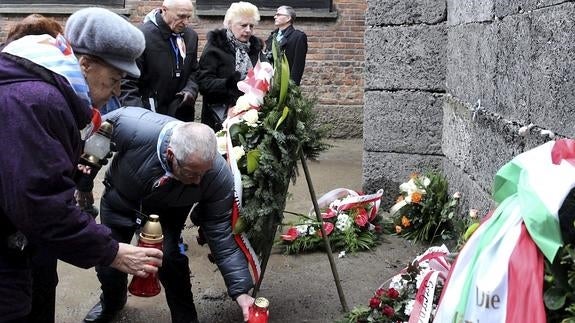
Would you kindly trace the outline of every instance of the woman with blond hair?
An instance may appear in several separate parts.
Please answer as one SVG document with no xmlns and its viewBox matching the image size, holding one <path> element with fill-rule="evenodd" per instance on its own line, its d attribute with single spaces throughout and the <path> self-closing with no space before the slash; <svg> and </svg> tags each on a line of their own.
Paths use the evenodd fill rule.
<svg viewBox="0 0 575 323">
<path fill-rule="evenodd" d="M 203 96 L 203 103 L 201 117 L 201 121 L 217 131 L 221 129 L 221 125 L 227 114 L 228 108 L 235 105 L 236 100 L 243 94 L 237 89 L 237 82 L 245 78 L 249 69 L 256 65 L 263 47 L 263 41 L 253 35 L 253 31 L 260 19 L 259 11 L 256 6 L 248 2 L 239 1 L 231 4 L 226 13 L 223 23 L 224 28 L 211 31 L 207 34 L 207 43 L 204 49 L 199 62 L 198 84 L 200 92 Z"/>
</svg>

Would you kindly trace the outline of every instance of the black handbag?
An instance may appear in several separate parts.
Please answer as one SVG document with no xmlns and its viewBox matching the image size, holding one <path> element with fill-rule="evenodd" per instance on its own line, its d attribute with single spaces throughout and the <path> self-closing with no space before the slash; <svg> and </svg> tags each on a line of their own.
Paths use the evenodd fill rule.
<svg viewBox="0 0 575 323">
<path fill-rule="evenodd" d="M 221 104 L 209 104 L 208 106 L 208 110 L 209 118 L 212 122 L 212 128 L 216 131 L 221 129 L 223 123 L 227 117 L 228 109 L 228 105 L 223 103 L 219 103 Z"/>
</svg>

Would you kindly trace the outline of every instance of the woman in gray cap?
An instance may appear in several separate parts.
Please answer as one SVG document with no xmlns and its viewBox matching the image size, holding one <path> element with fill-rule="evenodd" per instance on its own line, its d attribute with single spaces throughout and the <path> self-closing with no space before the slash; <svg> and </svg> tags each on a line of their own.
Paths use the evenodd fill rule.
<svg viewBox="0 0 575 323">
<path fill-rule="evenodd" d="M 46 299 L 46 310 L 53 314 L 42 317 L 28 317 L 32 309 L 33 280 L 30 259 L 41 250 L 44 260 L 43 271 L 34 276 L 35 283 L 51 284 L 54 291 L 57 283 L 56 258 L 83 268 L 99 265 L 110 266 L 127 273 L 142 276 L 157 272 L 157 266 L 161 265 L 162 251 L 149 248 L 142 248 L 116 242 L 107 227 L 95 223 L 91 216 L 83 212 L 76 206 L 73 198 L 75 185 L 73 178 L 83 142 L 98 126 L 97 109 L 120 91 L 120 80 L 125 74 L 140 75 L 135 60 L 144 49 L 144 38 L 140 31 L 120 16 L 102 8 L 86 8 L 71 15 L 65 28 L 65 36 L 35 35 L 25 36 L 6 45 L 0 54 L 0 122 L 1 151 L 0 158 L 0 322 L 53 322 L 54 299 Z"/>
</svg>

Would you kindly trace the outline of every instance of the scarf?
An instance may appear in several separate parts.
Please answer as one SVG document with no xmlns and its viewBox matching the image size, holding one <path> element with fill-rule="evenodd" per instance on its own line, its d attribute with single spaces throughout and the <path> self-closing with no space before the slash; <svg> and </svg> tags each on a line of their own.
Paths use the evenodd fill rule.
<svg viewBox="0 0 575 323">
<path fill-rule="evenodd" d="M 253 67 L 248 52 L 250 48 L 250 42 L 245 43 L 238 40 L 228 28 L 226 31 L 226 35 L 231 47 L 235 52 L 235 70 L 241 74 L 241 80 L 245 78 L 247 74 L 249 69 Z"/>
<path fill-rule="evenodd" d="M 64 77 L 72 88 L 78 97 L 85 103 L 86 107 L 92 107 L 91 100 L 89 94 L 89 88 L 81 69 L 78 61 L 71 47 L 62 35 L 59 35 L 55 38 L 45 34 L 43 35 L 32 35 L 23 37 L 8 44 L 2 51 L 18 57 L 24 58 L 55 73 Z M 99 128 L 101 121 L 100 112 L 96 109 L 92 108 L 93 114 L 92 122 L 85 128 L 80 131 L 82 139 L 86 139 Z"/>
</svg>

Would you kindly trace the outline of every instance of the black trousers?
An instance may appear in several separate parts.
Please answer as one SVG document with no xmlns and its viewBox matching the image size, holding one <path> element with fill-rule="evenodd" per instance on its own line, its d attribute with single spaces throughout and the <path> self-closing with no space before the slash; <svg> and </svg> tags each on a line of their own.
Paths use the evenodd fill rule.
<svg viewBox="0 0 575 323">
<path fill-rule="evenodd" d="M 186 255 L 180 253 L 178 242 L 189 211 L 189 208 L 144 209 L 145 214 L 159 214 L 164 237 L 163 246 L 163 265 L 159 269 L 159 278 L 165 290 L 166 299 L 171 313 L 172 322 L 177 323 L 197 322 L 197 314 L 193 299 L 193 295 L 191 287 L 189 263 Z M 96 266 L 97 275 L 102 287 L 101 301 L 105 309 L 118 310 L 126 304 L 128 278 L 126 274 L 112 268 Z M 136 225 L 128 227 L 110 223 L 107 218 L 108 214 L 118 215 L 102 200 L 101 207 L 101 221 L 111 229 L 113 237 L 121 242 L 129 243 L 137 229 Z"/>
<path fill-rule="evenodd" d="M 36 254 L 32 256 L 31 260 L 32 270 L 32 308 L 30 313 L 25 321 L 37 323 L 55 323 L 55 308 L 56 288 L 58 283 L 57 264 L 57 259 L 42 252 L 42 250 L 37 250 Z"/>
</svg>

